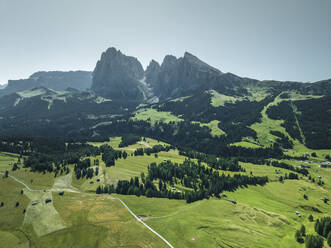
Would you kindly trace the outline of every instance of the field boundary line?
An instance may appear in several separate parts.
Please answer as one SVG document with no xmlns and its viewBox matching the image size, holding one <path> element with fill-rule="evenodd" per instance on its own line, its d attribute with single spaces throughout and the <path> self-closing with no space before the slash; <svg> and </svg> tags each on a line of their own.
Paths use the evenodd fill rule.
<svg viewBox="0 0 331 248">
<path fill-rule="evenodd" d="M 116 197 L 114 198 L 118 200 L 119 200 L 125 208 L 129 211 L 132 216 L 134 216 L 137 221 L 141 223 L 146 227 L 152 232 L 156 235 L 169 246 L 169 247 L 174 248 L 167 240 L 153 229 L 150 227 L 138 217 L 134 214 L 128 206 L 120 199 Z"/>
</svg>

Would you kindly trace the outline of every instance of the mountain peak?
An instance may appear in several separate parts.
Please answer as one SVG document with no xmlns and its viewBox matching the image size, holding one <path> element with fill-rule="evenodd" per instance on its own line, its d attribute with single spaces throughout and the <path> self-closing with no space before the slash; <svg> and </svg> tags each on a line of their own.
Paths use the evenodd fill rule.
<svg viewBox="0 0 331 248">
<path fill-rule="evenodd" d="M 202 70 L 210 70 L 214 72 L 221 73 L 221 71 L 216 68 L 213 67 L 199 59 L 198 57 L 188 52 L 185 52 L 184 55 L 183 59 L 184 61 L 189 63 L 201 69 Z"/>
<path fill-rule="evenodd" d="M 102 55 L 100 59 L 97 63 L 93 73 L 93 81 L 91 89 L 101 96 L 119 100 L 126 97 L 132 100 L 140 100 L 144 97 L 142 93 L 138 86 L 138 82 L 144 77 L 144 71 L 142 66 L 138 59 L 134 57 L 128 56 L 124 54 L 119 50 L 113 47 L 106 50 Z"/>
</svg>

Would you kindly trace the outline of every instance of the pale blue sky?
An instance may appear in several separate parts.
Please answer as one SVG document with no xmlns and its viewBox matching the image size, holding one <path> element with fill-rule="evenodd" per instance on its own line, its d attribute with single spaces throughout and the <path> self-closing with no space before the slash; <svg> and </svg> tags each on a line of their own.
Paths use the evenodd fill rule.
<svg viewBox="0 0 331 248">
<path fill-rule="evenodd" d="M 241 76 L 263 79 L 294 80 L 299 81 L 314 81 L 331 78 L 331 0 L 325 0 L 165 0 L 88 0 L 0 0 L 0 84 L 6 83 L 8 79 L 26 78 L 34 72 L 41 70 L 93 70 L 97 60 L 106 48 L 114 46 L 126 54 L 137 57 L 145 67 L 152 58 L 160 62 L 167 53 L 181 57 L 186 50 L 224 72 L 232 72 Z"/>
</svg>

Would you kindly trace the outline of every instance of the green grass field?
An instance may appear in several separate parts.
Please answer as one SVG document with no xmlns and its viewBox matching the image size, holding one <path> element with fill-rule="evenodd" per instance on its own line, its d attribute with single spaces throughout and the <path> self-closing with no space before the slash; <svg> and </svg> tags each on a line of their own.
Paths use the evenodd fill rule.
<svg viewBox="0 0 331 248">
<path fill-rule="evenodd" d="M 140 120 L 149 121 L 153 124 L 156 122 L 163 122 L 168 123 L 172 121 L 176 122 L 183 121 L 182 119 L 174 115 L 170 112 L 161 112 L 151 108 L 146 108 L 148 109 L 142 109 L 137 111 L 135 115 L 132 119 L 135 120 Z"/>
<path fill-rule="evenodd" d="M 227 198 L 205 200 L 191 204 L 180 201 L 130 196 L 120 196 L 137 214 L 147 216 L 146 222 L 161 233 L 176 247 L 304 247 L 294 240 L 294 232 L 301 224 L 305 224 L 309 233 L 313 233 L 313 223 L 308 222 L 307 218 L 309 214 L 319 217 L 328 214 L 331 210 L 330 205 L 322 204 L 318 197 L 325 195 L 318 186 L 302 181 L 286 181 L 285 183 L 273 182 L 263 187 L 259 186 L 253 186 L 231 193 L 227 193 Z M 312 205 L 319 209 L 324 213 L 317 213 L 311 210 Z M 303 199 L 303 191 L 310 197 L 308 201 Z M 227 199 L 234 199 L 239 203 L 234 205 Z M 299 218 L 294 211 L 299 211 L 303 217 Z"/>
<path fill-rule="evenodd" d="M 243 98 L 237 97 L 228 96 L 223 94 L 221 94 L 214 90 L 209 90 L 209 94 L 210 93 L 212 97 L 211 100 L 211 105 L 215 107 L 218 107 L 226 105 L 224 104 L 227 103 L 235 103 L 235 102 L 243 100 Z"/>
<path fill-rule="evenodd" d="M 158 158 L 153 155 L 130 156 L 136 148 L 148 148 L 160 142 L 148 138 L 131 146 L 120 148 L 130 153 L 126 159 L 117 159 L 114 167 L 106 167 L 99 156 L 99 175 L 87 180 L 83 179 L 77 180 L 72 173 L 54 178 L 53 173 L 33 173 L 23 168 L 9 174 L 25 182 L 33 189 L 47 189 L 46 192 L 30 192 L 26 190 L 21 194 L 22 185 L 9 178 L 0 177 L 0 202 L 4 200 L 5 206 L 0 208 L 0 243 L 6 245 L 0 247 L 101 247 L 167 247 L 158 237 L 141 224 L 137 222 L 115 197 L 122 199 L 133 211 L 136 215 L 141 216 L 146 223 L 163 236 L 175 247 L 264 247 L 304 248 L 303 244 L 297 243 L 294 238 L 295 231 L 304 223 L 308 233 L 314 233 L 314 223 L 308 221 L 307 217 L 311 214 L 316 218 L 331 214 L 331 205 L 323 203 L 320 198 L 327 197 L 331 198 L 331 169 L 319 168 L 322 155 L 331 151 L 320 151 L 317 158 L 311 158 L 309 171 L 313 178 L 320 176 L 325 183 L 324 187 L 311 182 L 305 176 L 300 180 L 289 180 L 278 182 L 279 177 L 290 171 L 265 165 L 257 165 L 250 163 L 239 163 L 246 171 L 241 174 L 270 177 L 270 182 L 264 186 L 252 186 L 241 188 L 234 192 L 226 192 L 227 196 L 220 199 L 212 198 L 188 204 L 182 200 L 176 200 L 120 195 L 97 195 L 93 192 L 98 185 L 115 183 L 119 180 L 139 176 L 142 172 L 147 173 L 147 166 L 152 162 L 160 162 L 167 160 L 181 163 L 186 158 L 178 154 L 177 149 L 158 153 Z M 0 165 L 2 169 L 10 169 L 9 162 L 18 160 L 14 154 L 1 154 Z M 115 137 L 106 142 L 90 143 L 97 146 L 107 143 L 118 149 L 121 138 Z M 254 144 L 246 141 L 234 144 L 254 148 Z M 284 160 L 294 166 L 302 165 L 301 161 Z M 45 204 L 45 198 L 52 198 L 52 203 Z M 63 197 L 57 193 L 61 190 L 66 190 Z M 38 205 L 32 206 L 32 201 L 38 201 Z M 302 217 L 296 216 L 295 211 L 299 211 Z M 231 175 L 239 172 L 223 172 Z M 236 200 L 238 204 L 233 204 L 229 200 Z M 308 201 L 303 198 L 304 194 L 308 195 Z M 308 151 L 301 147 L 300 152 Z M 17 200 L 21 205 L 15 207 Z M 95 181 L 99 178 L 100 182 Z"/>
<path fill-rule="evenodd" d="M 209 127 L 211 131 L 211 135 L 214 136 L 220 136 L 225 134 L 225 132 L 218 127 L 218 124 L 221 122 L 217 120 L 213 120 L 208 123 L 203 123 L 195 121 L 191 122 L 193 123 L 197 123 L 202 127 L 207 126 L 205 127 Z"/>
<path fill-rule="evenodd" d="M 236 142 L 230 145 L 237 146 L 239 146 L 249 148 L 260 148 L 262 147 L 254 143 L 246 141 L 242 141 L 240 142 Z"/>
</svg>

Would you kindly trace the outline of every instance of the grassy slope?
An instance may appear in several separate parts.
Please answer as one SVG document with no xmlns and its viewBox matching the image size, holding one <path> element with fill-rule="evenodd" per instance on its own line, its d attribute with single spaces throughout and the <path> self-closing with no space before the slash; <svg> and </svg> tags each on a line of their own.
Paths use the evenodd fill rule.
<svg viewBox="0 0 331 248">
<path fill-rule="evenodd" d="M 252 173 L 256 176 L 268 176 L 272 182 L 263 187 L 259 186 L 252 186 L 228 193 L 228 197 L 221 199 L 210 199 L 188 204 L 184 201 L 130 196 L 119 196 L 138 215 L 146 216 L 146 222 L 162 235 L 176 247 L 304 247 L 294 241 L 294 232 L 303 222 L 306 226 L 308 233 L 313 233 L 313 223 L 309 223 L 307 219 L 309 214 L 313 214 L 315 218 L 331 212 L 330 204 L 322 204 L 321 197 L 331 197 L 331 170 L 319 168 L 316 160 L 309 171 L 314 178 L 321 174 L 326 184 L 323 188 L 306 180 L 278 182 L 280 174 L 276 174 L 274 167 L 263 165 L 256 165 L 249 163 L 240 163 L 246 170 L 246 174 Z M 109 195 L 100 195 L 81 193 L 66 193 L 62 198 L 56 193 L 52 194 L 54 207 L 65 227 L 53 232 L 38 236 L 33 225 L 27 223 L 22 227 L 32 240 L 32 247 L 69 247 L 75 243 L 81 247 L 163 247 L 163 243 L 154 235 L 135 221 L 122 206 Z M 151 156 L 129 156 L 126 160 L 122 159 L 116 160 L 116 166 L 107 168 L 101 162 L 100 167 L 101 175 L 97 176 L 102 179 L 99 184 L 114 182 L 120 179 L 128 179 L 132 176 L 139 176 L 141 172 L 147 172 L 147 165 L 151 162 L 160 162 L 166 159 L 179 162 L 186 158 L 179 155 L 177 151 L 172 150 L 168 152 L 160 152 L 158 158 Z M 0 232 L 3 239 L 11 244 L 16 244 L 20 241 L 27 246 L 26 238 L 20 233 L 11 229 L 9 231 L 1 228 Z M 29 177 L 34 179 L 32 186 L 40 186 L 47 187 L 54 182 L 52 174 L 30 173 Z M 93 186 L 86 180 L 73 180 L 73 184 L 84 191 L 95 190 L 97 185 L 95 176 Z M 129 153 L 139 147 L 148 147 L 159 142 L 151 139 L 121 149 Z M 14 181 L 9 185 L 6 180 L 6 193 L 11 192 L 15 199 L 21 186 Z M 10 225 L 20 227 L 23 222 L 24 214 L 12 213 Z M 110 139 L 109 144 L 117 147 L 120 142 L 120 137 Z M 296 166 L 302 163 L 297 161 L 285 161 Z M 228 199 L 235 199 L 239 201 L 237 205 L 230 203 Z M 317 207 L 322 213 L 313 212 L 311 207 Z M 300 211 L 302 218 L 298 218 L 293 212 Z M 303 194 L 308 194 L 309 200 L 303 200 Z M 283 175 L 289 171 L 278 168 Z M 0 188 L 0 196 L 6 194 Z M 6 160 L 7 165 L 0 163 L 5 168 L 9 166 Z M 23 196 L 27 204 L 30 200 Z M 17 171 L 24 174 L 24 169 Z M 63 180 L 66 188 L 67 180 Z M 58 182 L 59 178 L 54 181 Z"/>
<path fill-rule="evenodd" d="M 279 241 L 283 247 L 303 247 L 294 241 L 294 235 L 295 229 L 300 227 L 301 223 L 305 224 L 309 232 L 313 232 L 313 224 L 308 222 L 307 217 L 311 213 L 316 217 L 330 212 L 330 206 L 322 203 L 319 198 L 329 195 L 328 184 L 323 188 L 304 180 L 294 181 L 278 182 L 279 176 L 283 176 L 290 171 L 284 169 L 263 165 L 256 165 L 249 163 L 240 163 L 246 170 L 246 174 L 252 173 L 256 176 L 263 176 L 267 175 L 272 182 L 264 187 L 251 187 L 228 194 L 228 199 L 236 199 L 240 204 L 234 205 L 225 199 L 220 200 L 214 199 L 188 204 L 182 201 L 131 196 L 118 196 L 123 200 L 139 215 L 146 216 L 146 222 L 162 234 L 176 247 L 269 247 L 279 247 Z M 152 156 L 142 156 L 138 157 L 130 157 L 126 160 L 116 160 L 116 166 L 107 170 L 113 179 L 128 179 L 132 176 L 139 176 L 141 171 L 146 172 L 146 165 L 152 161 L 159 161 Z M 325 180 L 329 180 L 331 175 L 331 170 L 318 168 L 317 162 L 310 171 L 314 177 L 323 172 L 330 175 L 325 176 Z M 319 214 L 312 212 L 311 207 L 319 208 L 323 213 Z M 304 216 L 300 219 L 293 213 L 298 210 Z M 179 161 L 185 157 L 180 158 L 177 154 L 173 154 L 172 161 L 177 157 Z M 301 162 L 285 161 L 296 166 Z M 303 199 L 304 193 L 310 197 L 308 201 Z M 174 151 L 170 151 L 166 156 L 170 156 Z M 276 173 L 275 169 L 280 170 L 280 174 Z M 224 172 L 229 175 L 235 173 Z"/>
<path fill-rule="evenodd" d="M 210 90 L 209 93 L 210 93 L 212 97 L 211 98 L 211 105 L 215 107 L 218 107 L 226 105 L 224 104 L 227 103 L 234 103 L 243 99 L 241 98 L 229 96 L 219 93 L 218 92 L 214 90 Z"/>
<path fill-rule="evenodd" d="M 218 127 L 218 124 L 221 122 L 217 120 L 213 120 L 208 123 L 203 123 L 195 121 L 193 121 L 193 123 L 197 123 L 202 127 L 207 126 L 205 127 L 209 127 L 211 131 L 211 135 L 214 136 L 220 136 L 225 134 L 225 132 Z"/>
<path fill-rule="evenodd" d="M 121 205 L 119 201 L 108 195 L 99 196 L 92 194 L 85 194 L 67 193 L 63 196 L 53 194 L 55 208 L 57 209 L 66 224 L 67 228 L 41 237 L 38 240 L 39 244 L 43 247 L 49 244 L 55 244 L 52 247 L 132 247 L 165 247 L 161 240 L 159 239 L 138 222 L 136 222 L 126 209 Z"/>
<path fill-rule="evenodd" d="M 220 200 L 216 199 L 206 200 L 188 205 L 185 202 L 165 199 L 149 199 L 144 197 L 126 196 L 119 196 L 138 214 L 148 216 L 147 223 L 164 235 L 176 247 L 291 247 L 304 247 L 294 241 L 294 232 L 302 223 L 306 225 L 308 232 L 312 233 L 313 224 L 308 222 L 307 217 L 311 213 L 316 217 L 324 215 L 331 211 L 330 205 L 323 204 L 319 199 L 323 194 L 319 186 L 303 181 L 286 181 L 285 183 L 273 182 L 264 187 L 258 186 L 252 186 L 246 189 L 241 189 L 232 193 L 228 193 L 228 197 Z M 310 205 L 317 207 L 324 213 L 318 214 L 309 210 Z M 239 204 L 233 205 L 226 199 L 236 199 Z M 295 211 L 300 211 L 303 217 L 299 218 L 295 215 Z M 302 199 L 305 192 L 309 197 L 309 201 Z"/>
<path fill-rule="evenodd" d="M 251 142 L 245 141 L 240 141 L 242 142 L 237 142 L 230 144 L 234 146 L 239 146 L 249 148 L 258 148 L 262 147 L 258 145 Z"/>
<path fill-rule="evenodd" d="M 146 108 L 148 109 L 142 109 L 138 111 L 132 119 L 135 120 L 146 120 L 144 121 L 150 120 L 152 124 L 153 124 L 158 121 L 168 123 L 171 121 L 178 122 L 183 120 L 172 114 L 170 113 L 172 112 L 161 112 L 151 108 Z"/>
<path fill-rule="evenodd" d="M 156 236 L 135 220 L 123 206 L 118 201 L 108 195 L 97 196 L 95 193 L 90 194 L 82 193 L 67 193 L 63 196 L 59 196 L 57 192 L 29 192 L 24 189 L 24 194 L 20 194 L 23 186 L 15 181 L 11 178 L 4 178 L 0 176 L 0 202 L 4 202 L 5 206 L 0 208 L 0 235 L 1 247 L 7 248 L 18 247 L 29 247 L 28 239 L 31 240 L 31 247 L 134 247 L 166 247 L 164 243 Z M 27 173 L 30 179 L 34 179 L 32 185 L 30 180 L 24 181 L 29 185 L 41 189 L 49 189 L 53 188 L 57 190 L 61 187 L 70 187 L 70 180 L 61 180 L 61 177 L 56 178 L 54 186 L 49 186 L 53 181 L 46 183 L 53 174 L 28 173 L 22 168 L 17 175 L 23 180 L 28 178 L 20 174 Z M 11 156 L 6 157 L 3 154 L 0 164 L 1 168 L 9 170 L 11 166 L 7 162 L 11 160 Z M 45 204 L 45 198 L 53 198 L 51 203 Z M 38 201 L 38 204 L 34 206 L 30 205 L 32 201 Z M 21 204 L 17 207 L 14 207 L 17 201 Z M 25 208 L 27 213 L 22 213 Z M 68 175 L 62 177 L 67 178 Z"/>
<path fill-rule="evenodd" d="M 254 123 L 251 128 L 257 132 L 257 140 L 261 145 L 265 146 L 269 146 L 275 141 L 277 137 L 269 133 L 272 130 L 281 132 L 290 138 L 294 144 L 294 148 L 285 153 L 292 156 L 302 156 L 306 152 L 310 153 L 316 152 L 319 157 L 323 157 L 327 154 L 331 154 L 331 150 L 315 150 L 307 148 L 304 144 L 301 143 L 297 140 L 292 139 L 286 131 L 284 127 L 281 126 L 284 121 L 282 120 L 274 120 L 270 119 L 266 113 L 266 110 L 271 106 L 279 104 L 281 101 L 290 100 L 302 100 L 306 99 L 317 98 L 321 96 L 301 95 L 291 92 L 289 92 L 290 98 L 286 99 L 283 99 L 277 96 L 274 101 L 267 105 L 261 112 L 262 116 L 261 122 Z M 242 145 L 245 147 L 245 144 L 239 144 Z"/>
<path fill-rule="evenodd" d="M 19 155 L 11 153 L 4 152 L 0 152 L 0 171 L 4 172 L 6 170 L 10 170 L 12 166 L 13 165 L 9 165 L 10 163 L 13 164 L 17 162 L 19 157 Z"/>
</svg>

